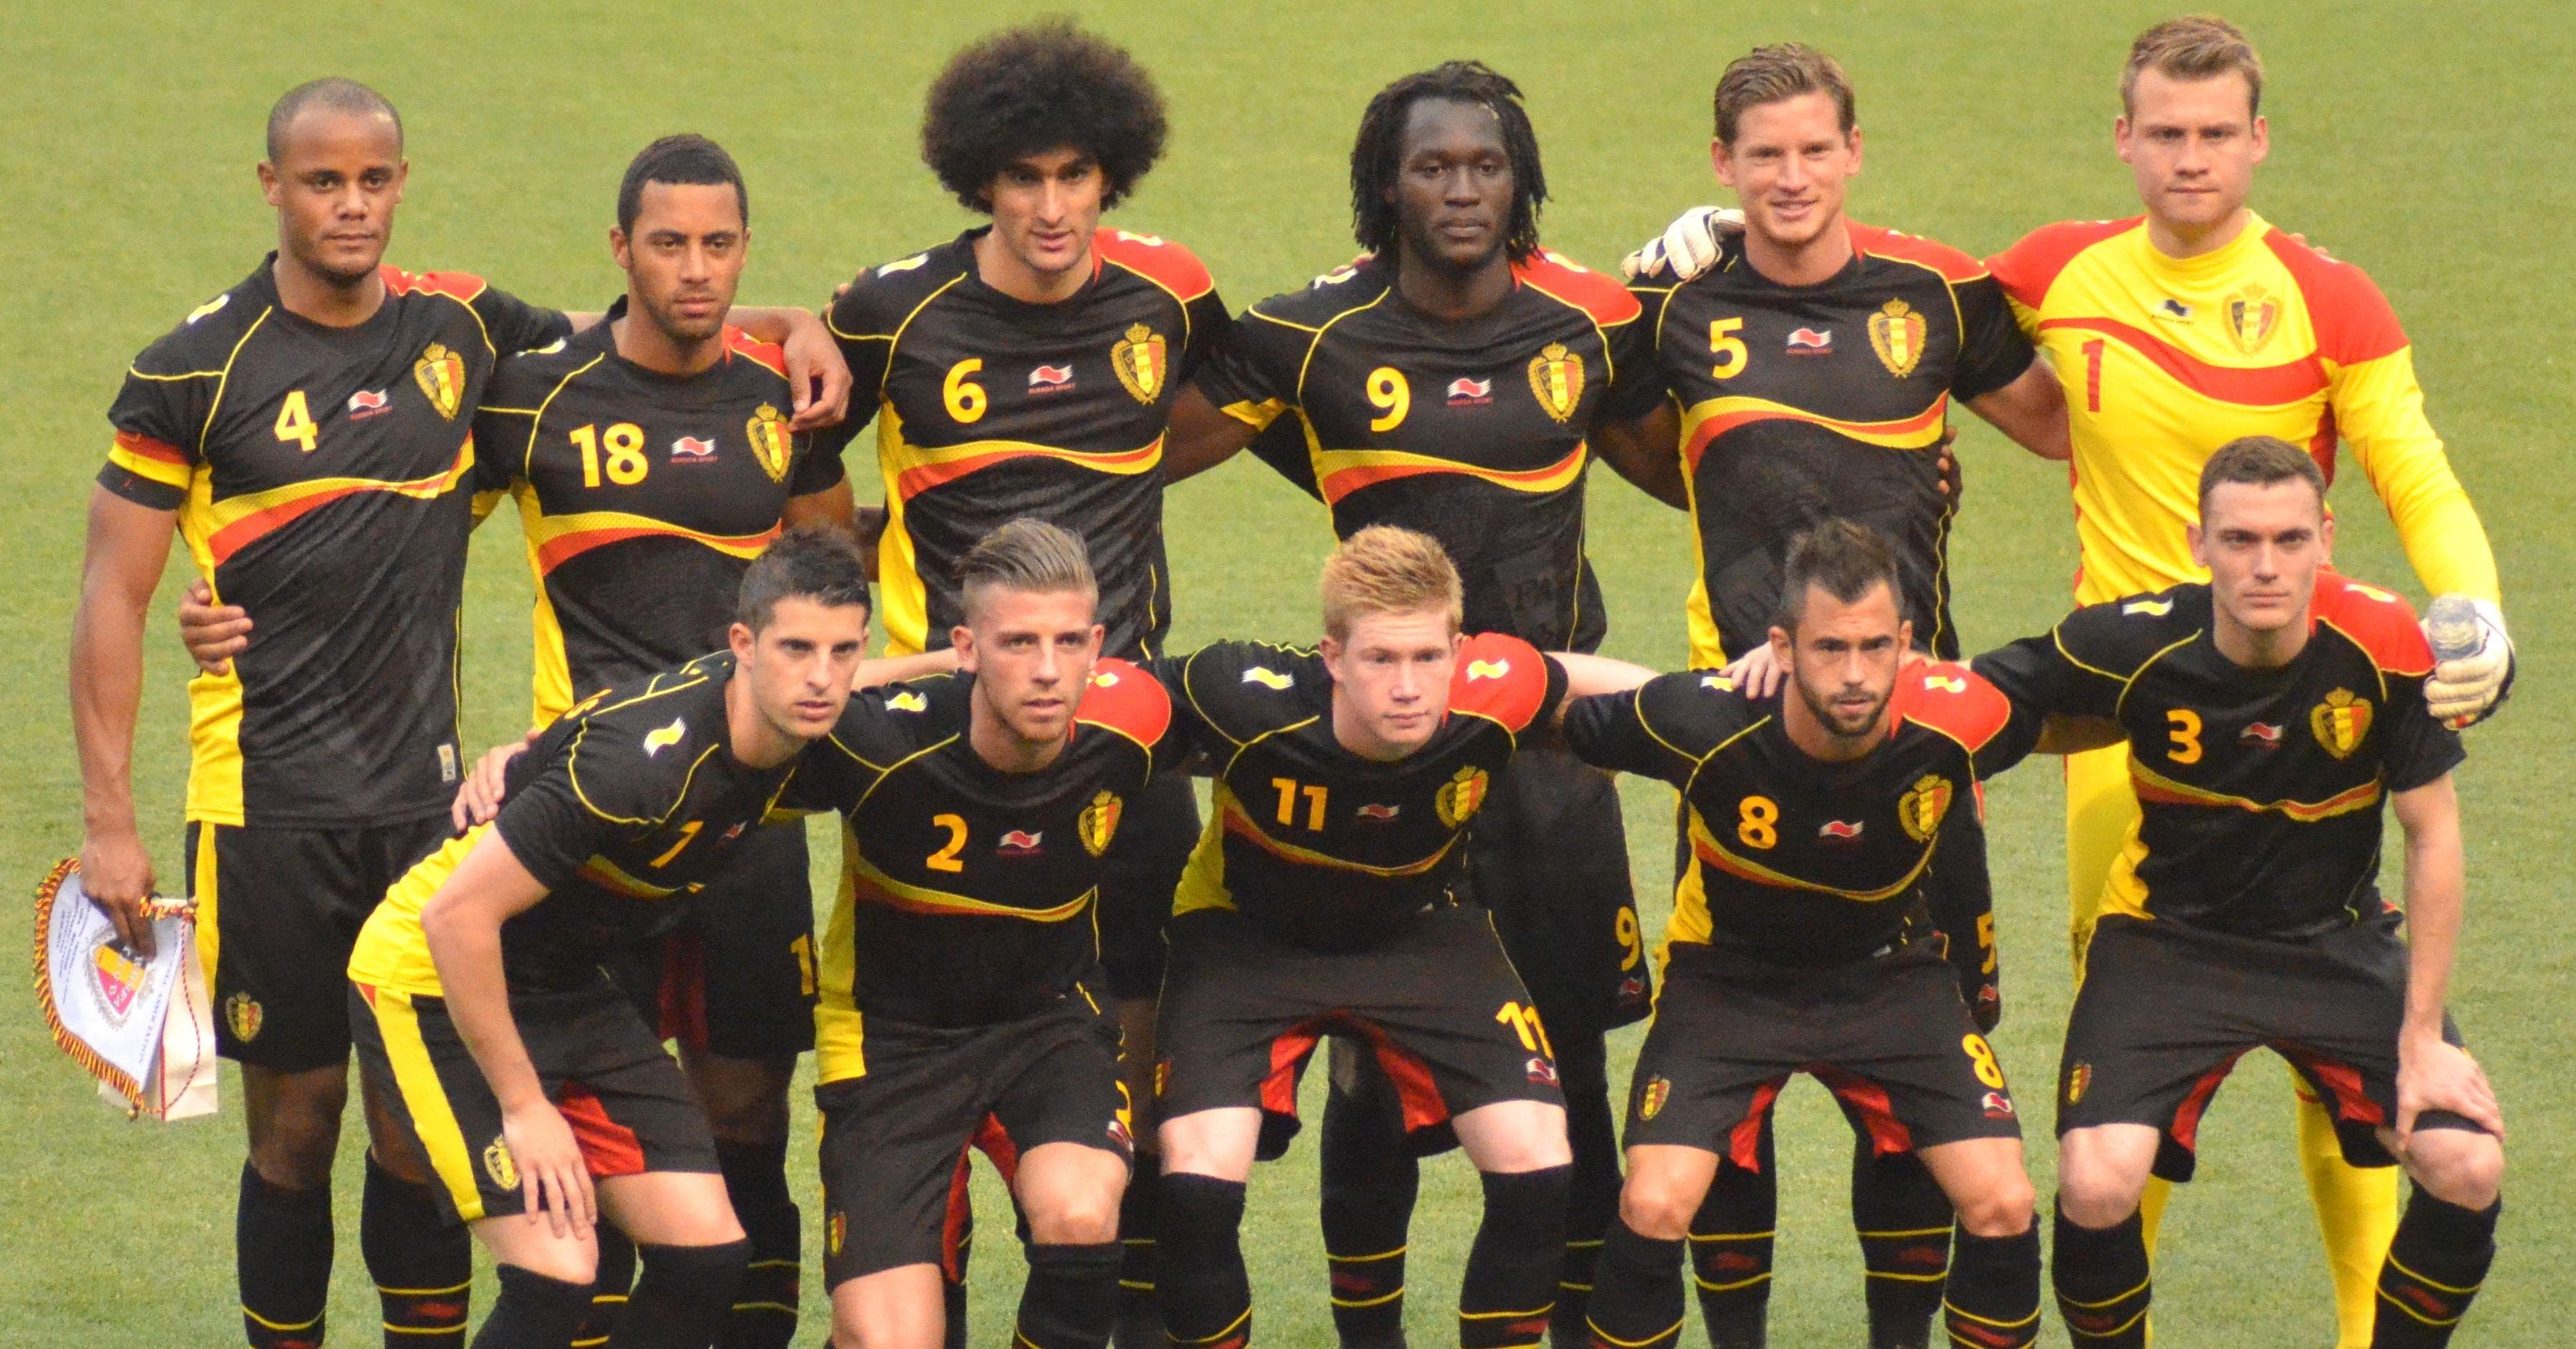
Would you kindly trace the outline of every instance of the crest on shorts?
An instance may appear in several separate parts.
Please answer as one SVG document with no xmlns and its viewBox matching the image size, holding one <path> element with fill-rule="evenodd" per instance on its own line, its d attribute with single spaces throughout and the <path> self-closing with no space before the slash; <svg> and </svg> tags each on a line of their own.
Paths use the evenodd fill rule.
<svg viewBox="0 0 2576 1349">
<path fill-rule="evenodd" d="M 756 460 L 774 482 L 785 480 L 791 454 L 792 439 L 788 421 L 773 405 L 763 403 L 746 424 L 747 435 Z"/>
<path fill-rule="evenodd" d="M 454 420 L 462 404 L 466 372 L 463 358 L 442 344 L 432 342 L 423 351 L 414 366 L 415 380 L 428 400 L 444 419 Z"/>
<path fill-rule="evenodd" d="M 258 1001 L 245 992 L 236 992 L 224 1001 L 224 1010 L 227 1023 L 237 1041 L 246 1042 L 256 1040 L 264 1025 L 264 1009 Z"/>
<path fill-rule="evenodd" d="M 2366 737 L 2372 721 L 2372 704 L 2347 689 L 2337 688 L 2328 694 L 2324 701 L 2310 710 L 2310 727 L 2319 744 L 2338 761 L 2350 757 L 2360 746 Z"/>
<path fill-rule="evenodd" d="M 1154 1068 L 1153 1093 L 1158 1101 L 1166 1095 L 1172 1060 L 1166 1057 L 1158 1059 Z"/>
<path fill-rule="evenodd" d="M 1867 320 L 1867 332 L 1873 351 L 1892 375 L 1903 379 L 1916 368 L 1925 349 L 1928 327 L 1925 317 L 1901 299 L 1891 299 Z"/>
<path fill-rule="evenodd" d="M 1578 406 L 1585 385 L 1584 362 L 1561 343 L 1551 343 L 1529 362 L 1528 377 L 1536 400 L 1555 422 L 1568 422 Z"/>
<path fill-rule="evenodd" d="M 496 1136 L 482 1152 L 481 1157 L 486 1172 L 497 1187 L 506 1190 L 516 1190 L 520 1184 L 520 1179 L 511 1150 L 505 1138 Z"/>
<path fill-rule="evenodd" d="M 1898 821 L 1907 836 L 1917 842 L 1928 842 L 1937 831 L 1953 801 L 1954 789 L 1950 780 L 1936 775 L 1924 775 L 1906 792 L 1898 804 Z"/>
<path fill-rule="evenodd" d="M 2065 1092 L 2067 1104 L 2071 1105 L 2078 1104 L 2090 1086 L 2092 1074 L 2091 1064 L 2079 1061 L 2068 1070 Z"/>
<path fill-rule="evenodd" d="M 2281 314 L 2281 303 L 2261 284 L 2249 284 L 2226 298 L 2222 305 L 2222 312 L 2234 341 L 2241 352 L 2250 355 L 2260 350 L 2276 330 Z"/>
<path fill-rule="evenodd" d="M 1657 1116 L 1668 1100 L 1672 1083 L 1666 1078 L 1659 1075 L 1650 1079 L 1644 1087 L 1639 1104 L 1639 1113 L 1641 1120 L 1651 1120 Z"/>
<path fill-rule="evenodd" d="M 845 1212 L 835 1209 L 828 1214 L 826 1235 L 827 1255 L 837 1257 L 845 1247 L 847 1222 Z"/>
<path fill-rule="evenodd" d="M 1435 809 L 1443 824 L 1453 829 L 1462 825 L 1481 808 L 1489 788 L 1489 775 L 1481 768 L 1470 766 L 1460 769 L 1451 779 L 1440 787 L 1435 797 Z"/>
<path fill-rule="evenodd" d="M 1109 791 L 1099 791 L 1078 818 L 1077 831 L 1084 848 L 1093 857 L 1100 857 L 1112 841 L 1123 813 L 1123 803 L 1120 797 Z"/>
<path fill-rule="evenodd" d="M 1138 402 L 1151 406 L 1156 402 L 1165 384 L 1167 369 L 1167 344 L 1164 338 L 1140 322 L 1129 327 L 1121 339 L 1114 343 L 1110 352 L 1110 366 L 1121 384 Z"/>
</svg>

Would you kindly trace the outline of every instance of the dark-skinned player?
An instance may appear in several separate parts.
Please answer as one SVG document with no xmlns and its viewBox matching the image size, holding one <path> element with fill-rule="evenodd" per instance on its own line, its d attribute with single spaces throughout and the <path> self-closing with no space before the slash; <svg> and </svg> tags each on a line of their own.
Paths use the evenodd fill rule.
<svg viewBox="0 0 2576 1349">
<path fill-rule="evenodd" d="M 1163 1115 L 1163 1310 L 1171 1345 L 1230 1349 L 1252 1338 L 1250 1292 L 1238 1234 L 1255 1157 L 1277 1154 L 1294 1124 L 1297 1080 L 1318 1041 L 1330 1035 L 1359 1041 L 1391 1084 L 1410 1143 L 1453 1137 L 1482 1175 L 1483 1219 L 1465 1263 L 1456 1333 L 1470 1349 L 1536 1345 L 1545 1337 L 1561 1274 L 1570 1160 L 1555 1050 L 1485 911 L 1463 900 L 1464 836 L 1517 751 L 1547 730 L 1568 693 L 1626 687 L 1648 672 L 1590 654 L 1546 653 L 1508 634 L 1462 634 L 1462 582 L 1434 538 L 1383 524 L 1353 532 L 1326 562 L 1321 585 L 1324 637 L 1314 649 L 1229 641 L 1151 666 L 1174 692 L 1175 711 L 1214 775 L 1216 809 L 1177 894 L 1154 1077 Z"/>
<path fill-rule="evenodd" d="M 436 806 L 455 781 L 454 644 L 474 463 L 467 427 L 498 356 L 559 338 L 597 318 L 533 309 L 463 273 L 407 273 L 381 263 L 408 174 L 398 114 L 378 93 L 346 80 L 319 80 L 290 91 L 272 111 L 261 183 L 280 220 L 280 248 L 267 263 L 138 358 L 111 417 L 120 433 L 96 495 L 71 672 L 89 818 L 83 875 L 103 907 L 125 914 L 152 888 L 127 785 L 143 620 L 175 527 L 200 570 L 181 627 L 205 673 L 191 688 L 193 755 L 187 856 L 221 1022 L 218 1050 L 243 1062 L 250 1151 L 236 1226 L 244 1326 L 253 1345 L 320 1340 L 331 1253 L 328 1183 L 346 1091 L 347 1017 L 329 995 L 329 975 L 393 874 L 439 841 Z M 361 1243 L 381 1296 L 387 1339 L 415 1346 L 455 1341 L 464 1322 L 467 1252 L 460 1236 L 439 1231 L 419 1167 L 377 1121 L 361 1221 Z M 835 417 L 846 370 L 812 318 L 791 310 L 736 313 L 775 336 L 801 335 L 804 369 L 829 371 L 823 396 L 800 400 L 806 421 Z M 254 612 L 269 631 L 252 642 Z"/>
<path fill-rule="evenodd" d="M 833 301 L 828 319 L 876 420 L 884 522 L 878 557 L 890 653 L 923 651 L 960 622 L 955 567 L 979 538 L 1023 514 L 1061 526 L 1084 540 L 1100 583 L 1106 654 L 1136 660 L 1158 653 L 1169 622 L 1171 583 L 1163 548 L 1161 455 L 1174 396 L 1222 338 L 1230 320 L 1205 268 L 1177 242 L 1100 225 L 1100 216 L 1132 193 L 1160 154 L 1167 131 L 1162 102 L 1148 74 L 1122 50 L 1065 22 L 1045 22 L 998 32 L 961 49 L 931 86 L 922 128 L 923 157 L 950 195 L 992 223 L 864 272 Z M 1196 800 L 1184 778 L 1166 776 L 1129 804 L 1100 900 L 1105 966 L 1131 1056 L 1131 1086 L 1147 1060 L 1171 894 L 1197 828 Z M 1152 1345 L 1150 1187 L 1133 1187 L 1123 1228 L 1132 1247 L 1125 1343 Z"/>
<path fill-rule="evenodd" d="M 2204 463 L 2188 549 L 2210 580 L 2082 607 L 2050 632 L 1978 657 L 1975 667 L 2014 701 L 2017 715 L 2104 718 L 2121 732 L 2140 813 L 2111 872 L 2067 1030 L 2058 1083 L 2059 1189 L 2051 1265 L 2061 1315 L 2075 1346 L 2145 1346 L 2153 1291 L 2139 1208 L 2152 1172 L 2188 1180 L 2204 1109 L 2238 1059 L 2257 1048 L 2273 1049 L 2329 1107 L 2345 1160 L 2357 1168 L 2403 1167 L 2415 1188 L 2379 1269 L 2370 1344 L 2391 1349 L 2447 1345 L 2484 1280 L 2495 1251 L 2504 1126 L 2493 1090 L 2444 1010 L 2467 890 L 2453 770 L 2465 755 L 2459 735 L 2428 707 L 2422 686 L 2438 674 L 2433 651 L 2405 600 L 2334 572 L 2325 475 L 2309 452 L 2275 437 L 2248 437 L 2225 444 Z M 2405 831 L 2403 913 L 2379 892 L 2384 803 Z"/>
<path fill-rule="evenodd" d="M 1835 519 L 1794 541 L 1783 563 L 1783 602 L 1769 634 L 1786 686 L 1765 696 L 1709 669 L 1662 676 L 1628 693 L 1579 701 L 1566 715 L 1566 740 L 1589 764 L 1663 779 L 1684 793 L 1687 863 L 1663 950 L 1664 984 L 1631 1087 L 1621 1212 L 1601 1255 L 1588 1328 L 1597 1349 L 1667 1349 L 1683 1330 L 1683 1248 L 1723 1161 L 1756 1166 L 1766 1117 L 1793 1073 L 1812 1073 L 1859 1119 L 1873 1151 L 1916 1155 L 1956 1209 L 1960 1231 L 1943 1302 L 1947 1343 L 1998 1348 L 2037 1343 L 2041 1254 L 2016 1113 L 2002 1072 L 1943 953 L 1927 893 L 1947 814 L 1973 810 L 1976 783 L 2032 751 L 2041 719 L 2016 719 L 2003 696 L 1959 665 L 1913 662 L 1895 551 L 1867 527 Z"/>
<path fill-rule="evenodd" d="M 2045 458 L 2066 457 L 2063 397 L 2014 324 L 1998 283 L 1971 257 L 1934 241 L 1854 222 L 1843 207 L 1863 162 L 1851 83 L 1830 56 L 1795 43 L 1757 49 L 1729 64 L 1716 87 L 1712 167 L 1743 205 L 1741 239 L 1714 267 L 1688 278 L 1639 276 L 1636 286 L 1657 358 L 1636 384 L 1653 387 L 1626 432 L 1654 449 L 1653 464 L 1685 481 L 1698 556 L 1690 613 L 1693 666 L 1722 667 L 1757 695 L 1777 690 L 1768 639 L 1789 539 L 1832 516 L 1868 523 L 1895 546 L 1916 641 L 1939 660 L 1960 656 L 1949 604 L 1948 538 L 1959 501 L 1944 447 L 1954 399 Z M 1854 1116 L 1853 1214 L 1863 1253 L 1873 1349 L 1908 1349 L 1928 1343 L 1940 1305 L 1951 1223 L 1943 1190 L 1912 1156 L 1873 1147 Z M 1723 1167 L 1692 1236 L 1703 1309 L 1715 1343 L 1728 1349 L 1762 1343 L 1778 1198 L 1768 1135 L 1752 1168 Z M 1985 1024 L 2001 1014 L 1981 828 L 1975 803 L 1953 815 L 1932 878 L 1933 909 Z"/>
<path fill-rule="evenodd" d="M 1462 574 L 1467 630 L 1506 634 L 1548 650 L 1596 651 L 1606 631 L 1605 604 L 1583 548 L 1589 436 L 1615 378 L 1652 361 L 1635 300 L 1616 282 L 1538 247 L 1538 216 L 1547 192 L 1536 139 L 1514 83 L 1476 62 L 1454 62 L 1392 82 L 1367 105 L 1351 157 L 1354 231 L 1366 253 L 1303 290 L 1262 300 L 1237 321 L 1233 342 L 1181 397 L 1166 476 L 1193 474 L 1250 443 L 1267 462 L 1327 505 L 1337 535 L 1392 523 L 1436 537 Z M 1469 887 L 1492 916 L 1554 1039 L 1575 1160 L 1557 1333 L 1578 1337 L 1591 1256 L 1615 1209 L 1619 1173 L 1603 1032 L 1646 1015 L 1650 981 L 1630 883 L 1620 804 L 1611 783 L 1550 744 L 1527 748 L 1497 780 L 1468 840 Z M 1393 1088 L 1351 1041 L 1337 1039 L 1322 1141 L 1322 1215 L 1336 1329 L 1349 1348 L 1402 1344 L 1405 1246 L 1418 1179 Z"/>
<path fill-rule="evenodd" d="M 605 1339 L 611 1349 L 704 1349 L 723 1329 L 752 1248 L 731 1206 L 704 1111 L 659 1034 L 602 967 L 626 946 L 651 943 L 692 909 L 726 905 L 708 890 L 742 840 L 771 816 L 808 746 L 834 728 L 864 657 L 868 612 L 864 559 L 845 531 L 828 526 L 783 534 L 744 572 L 725 649 L 595 693 L 557 719 L 514 766 L 498 816 L 443 846 L 402 875 L 361 929 L 344 984 L 364 1075 L 390 1101 L 399 1129 L 435 1172 L 440 1209 L 495 1256 L 502 1293 L 475 1339 L 476 1349 L 560 1349 L 588 1312 L 599 1250 L 594 1230 L 603 1220 L 640 1247 L 642 1275 Z"/>
</svg>

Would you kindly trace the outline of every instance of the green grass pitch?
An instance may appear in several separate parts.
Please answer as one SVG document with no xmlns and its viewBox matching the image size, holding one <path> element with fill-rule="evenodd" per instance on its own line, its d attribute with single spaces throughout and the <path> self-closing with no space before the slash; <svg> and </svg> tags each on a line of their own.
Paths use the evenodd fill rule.
<svg viewBox="0 0 2576 1349">
<path fill-rule="evenodd" d="M 0 6 L 0 70 L 20 101 L 0 142 L 0 218 L 13 245 L 0 330 L 0 443 L 22 480 L 0 505 L 10 575 L 1 592 L 0 718 L 13 771 L 0 786 L 0 922 L 23 925 L 33 880 L 79 843 L 79 801 L 61 678 L 87 494 L 109 434 L 102 415 L 131 353 L 244 273 L 275 238 L 252 175 L 265 108 L 289 84 L 335 72 L 377 83 L 406 113 L 414 171 L 391 261 L 479 272 L 541 303 L 598 309 L 621 287 L 603 242 L 625 159 L 655 134 L 699 129 L 729 145 L 749 173 L 757 230 L 745 300 L 814 305 L 858 268 L 943 240 L 967 222 L 916 161 L 915 121 L 926 80 L 955 45 L 1007 16 L 992 6 L 206 3 L 159 5 Z M 2561 872 L 2576 760 L 2567 747 L 2571 481 L 2560 458 L 2576 412 L 2567 339 L 2576 301 L 2563 246 L 2576 197 L 2565 148 L 2576 136 L 2576 25 L 2539 4 L 2310 5 L 2264 0 L 2232 9 L 2270 58 L 2274 148 L 2256 206 L 2372 271 L 2410 327 L 2432 414 L 2493 535 L 2521 648 L 2522 691 L 2463 770 L 2474 897 L 2454 1005 L 2506 1101 L 2515 1163 L 2501 1257 L 2465 1342 L 2501 1346 L 2563 1342 L 2576 1089 L 2564 1071 L 2571 965 Z M 1313 0 L 1287 7 L 1102 2 L 1083 15 L 1152 64 L 1172 106 L 1171 153 L 1114 223 L 1183 239 L 1209 262 L 1236 308 L 1347 259 L 1345 154 L 1365 97 L 1392 77 L 1452 56 L 1481 56 L 1525 85 L 1556 192 L 1545 235 L 1560 252 L 1605 267 L 1684 205 L 1707 198 L 1708 91 L 1722 62 L 1757 42 L 1800 37 L 1838 53 L 1857 81 L 1870 154 L 1853 212 L 1985 254 L 2043 222 L 2135 210 L 2108 136 L 2125 42 L 2166 9 L 2138 4 L 1374 4 Z M 222 1118 L 173 1128 L 127 1123 L 98 1105 L 21 993 L 0 1006 L 0 1342 L 21 1345 L 235 1343 L 230 1214 L 241 1145 L 234 1082 Z M 2324 1269 L 2293 1167 L 2283 1071 L 2256 1062 L 2216 1106 L 2201 1180 L 2176 1200 L 2158 1274 L 2167 1344 L 2268 1347 L 2331 1341 Z M 1312 567 L 1330 540 L 1321 512 L 1247 460 L 1175 491 L 1170 512 L 1180 639 L 1309 635 Z M 1961 438 L 1969 484 L 1954 565 L 1971 650 L 2039 628 L 2066 606 L 2073 548 L 2063 480 L 1970 419 Z M 2067 1001 L 2058 774 L 2043 763 L 1999 780 L 1991 808 L 2008 985 L 2000 1050 L 2028 1102 L 2044 1101 Z M 1785 1106 L 1776 1344 L 1859 1343 L 1863 1311 L 1843 1198 L 1847 1133 L 1820 1091 L 1802 1085 Z M 1612 607 L 1611 653 L 1677 663 L 1689 543 L 1682 519 L 1601 474 L 1591 534 Z M 1258 1175 L 1247 1237 L 1266 1342 L 1327 1344 L 1310 1144 Z M 468 613 L 468 741 L 513 734 L 527 708 L 527 574 L 508 518 L 477 540 Z M 176 888 L 184 724 L 173 571 L 154 620 L 136 791 L 167 888 Z M 1430 1166 L 1417 1225 L 1411 1328 L 1418 1344 L 1444 1343 L 1476 1191 L 1454 1157 Z M 2357 472 L 2340 485 L 2346 569 L 2423 597 Z M 377 1317 L 356 1252 L 357 1124 L 343 1149 L 336 1343 L 374 1343 Z M 999 1196 L 987 1187 L 974 1312 L 979 1343 L 1001 1336 L 1020 1275 Z M 1669 809 L 1661 791 L 1631 787 L 1632 857 L 1653 927 L 1668 909 Z M 813 1221 L 810 1106 L 801 1100 L 794 1171 Z M 2032 1110 L 2034 1172 L 2050 1190 L 2044 1109 Z M 820 1277 L 808 1276 L 806 1344 L 821 1338 Z M 1620 1082 L 1639 1032 L 1617 1038 Z"/>
</svg>

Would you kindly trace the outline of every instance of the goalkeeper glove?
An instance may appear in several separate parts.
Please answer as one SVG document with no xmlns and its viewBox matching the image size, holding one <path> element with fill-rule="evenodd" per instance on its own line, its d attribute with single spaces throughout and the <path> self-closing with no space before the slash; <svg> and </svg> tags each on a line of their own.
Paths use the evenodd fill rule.
<svg viewBox="0 0 2576 1349">
<path fill-rule="evenodd" d="M 2459 594 L 2438 596 L 2428 609 L 2422 624 L 2437 663 L 2423 690 L 2431 715 L 2454 729 L 2462 729 L 2489 716 L 2510 688 L 2514 669 L 2514 651 L 2497 604 Z"/>
<path fill-rule="evenodd" d="M 1742 236 L 1743 216 L 1739 209 L 1702 206 L 1688 209 L 1668 225 L 1660 237 L 1650 241 L 1622 260 L 1621 273 L 1627 281 L 1669 279 L 1677 283 L 1689 281 L 1716 265 L 1728 244 Z"/>
</svg>

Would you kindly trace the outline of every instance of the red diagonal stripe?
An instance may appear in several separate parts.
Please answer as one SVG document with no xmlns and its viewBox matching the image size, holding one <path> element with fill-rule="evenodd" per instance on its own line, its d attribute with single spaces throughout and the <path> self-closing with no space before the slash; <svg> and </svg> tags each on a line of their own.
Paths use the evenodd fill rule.
<svg viewBox="0 0 2576 1349">
<path fill-rule="evenodd" d="M 2325 390 L 2328 382 L 2322 362 L 2312 355 L 2285 364 L 2263 367 L 2225 367 L 2206 362 L 2163 341 L 2152 333 L 2102 317 L 2069 317 L 2042 321 L 2041 330 L 2068 328 L 2099 333 L 2116 340 L 2147 358 L 2170 378 L 2205 397 L 2238 405 L 2260 407 L 2292 405 Z"/>
</svg>

